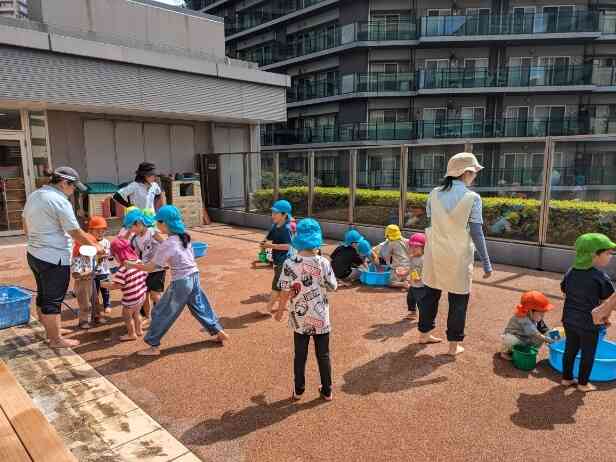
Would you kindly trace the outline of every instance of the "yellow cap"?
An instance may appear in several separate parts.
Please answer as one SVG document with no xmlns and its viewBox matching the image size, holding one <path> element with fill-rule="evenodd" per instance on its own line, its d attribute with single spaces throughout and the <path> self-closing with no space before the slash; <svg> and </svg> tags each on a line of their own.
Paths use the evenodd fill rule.
<svg viewBox="0 0 616 462">
<path fill-rule="evenodd" d="M 402 235 L 400 229 L 397 225 L 388 225 L 385 230 L 385 238 L 391 241 L 397 241 L 402 239 Z"/>
</svg>

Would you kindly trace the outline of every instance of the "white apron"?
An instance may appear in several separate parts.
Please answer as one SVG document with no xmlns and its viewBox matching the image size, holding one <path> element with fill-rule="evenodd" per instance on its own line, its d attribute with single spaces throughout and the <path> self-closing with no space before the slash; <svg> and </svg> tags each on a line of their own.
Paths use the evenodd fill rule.
<svg viewBox="0 0 616 462">
<path fill-rule="evenodd" d="M 467 192 L 457 205 L 448 213 L 439 200 L 436 188 L 429 197 L 431 208 L 431 226 L 425 230 L 427 242 L 425 248 L 422 281 L 428 287 L 456 294 L 470 294 L 473 273 L 475 248 L 470 235 L 468 223 L 475 197 L 471 191 Z"/>
</svg>

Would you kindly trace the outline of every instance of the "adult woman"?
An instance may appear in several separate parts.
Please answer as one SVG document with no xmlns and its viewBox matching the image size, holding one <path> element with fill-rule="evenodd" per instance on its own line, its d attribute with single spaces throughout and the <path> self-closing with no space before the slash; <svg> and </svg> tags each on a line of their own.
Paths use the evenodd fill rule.
<svg viewBox="0 0 616 462">
<path fill-rule="evenodd" d="M 113 197 L 114 200 L 125 207 L 134 206 L 140 209 L 149 209 L 154 211 L 157 207 L 164 205 L 164 201 L 162 198 L 162 191 L 156 180 L 158 175 L 155 164 L 147 162 L 142 162 L 138 167 L 134 181 L 117 191 Z"/>
<path fill-rule="evenodd" d="M 479 171 L 483 168 L 472 153 L 463 152 L 452 157 L 448 163 L 446 176 L 443 186 L 433 190 L 429 196 L 426 208 L 427 215 L 431 218 L 431 226 L 426 229 L 427 242 L 424 255 L 423 282 L 426 286 L 420 291 L 418 302 L 420 313 L 418 329 L 420 333 L 420 343 L 436 343 L 442 341 L 429 333 L 435 328 L 435 320 L 442 291 L 448 291 L 449 309 L 447 327 L 447 338 L 450 343 L 449 354 L 455 355 L 465 351 L 459 343 L 463 341 L 466 315 L 472 279 L 475 249 L 477 249 L 483 265 L 484 278 L 489 278 L 493 272 L 486 246 L 482 228 L 482 205 L 480 196 L 468 189 L 475 179 Z"/>
</svg>

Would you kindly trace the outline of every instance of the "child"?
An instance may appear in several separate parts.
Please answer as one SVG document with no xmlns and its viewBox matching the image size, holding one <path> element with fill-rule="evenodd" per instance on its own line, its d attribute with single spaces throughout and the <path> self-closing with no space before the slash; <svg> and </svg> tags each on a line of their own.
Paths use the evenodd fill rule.
<svg viewBox="0 0 616 462">
<path fill-rule="evenodd" d="M 149 263 L 153 259 L 160 242 L 165 240 L 154 227 L 154 220 L 142 211 L 137 209 L 130 212 L 124 218 L 123 225 L 129 231 L 132 236 L 130 240 L 131 245 L 140 260 L 145 264 Z M 146 281 L 147 292 L 148 294 L 141 310 L 141 315 L 146 319 L 146 326 L 149 322 L 151 317 L 151 310 L 160 300 L 161 296 L 164 291 L 166 272 L 165 268 L 158 268 L 158 270 L 148 273 Z"/>
<path fill-rule="evenodd" d="M 297 224 L 297 234 L 293 240 L 293 247 L 297 249 L 298 255 L 285 261 L 283 265 L 283 273 L 280 278 L 281 293 L 276 319 L 281 321 L 289 303 L 289 325 L 294 331 L 294 345 L 295 349 L 294 366 L 295 381 L 292 399 L 299 400 L 305 390 L 305 368 L 310 337 L 314 340 L 316 353 L 321 380 L 320 395 L 326 401 L 332 401 L 332 385 L 329 349 L 330 315 L 326 287 L 335 290 L 337 286 L 336 278 L 328 261 L 323 257 L 315 254 L 315 250 L 320 248 L 322 241 L 321 227 L 314 219 L 304 219 Z"/>
<path fill-rule="evenodd" d="M 352 229 L 346 233 L 343 243 L 335 249 L 331 256 L 331 266 L 338 281 L 341 286 L 347 286 L 351 283 L 359 279 L 360 275 L 359 268 L 364 264 L 364 260 L 360 255 L 358 251 L 359 244 L 363 239 L 362 235 L 357 231 Z"/>
<path fill-rule="evenodd" d="M 98 293 L 101 293 L 103 312 L 107 315 L 111 314 L 110 303 L 110 297 L 109 290 L 101 285 L 102 281 L 107 280 L 111 273 L 110 268 L 110 263 L 113 259 L 110 250 L 110 244 L 109 240 L 105 239 L 104 235 L 108 228 L 105 218 L 101 216 L 92 216 L 88 223 L 88 229 L 91 235 L 93 235 L 105 252 L 101 255 L 97 256 L 97 262 L 95 272 L 96 298 L 98 301 Z"/>
<path fill-rule="evenodd" d="M 201 288 L 199 270 L 196 264 L 190 243 L 191 237 L 186 232 L 180 211 L 172 205 L 167 205 L 160 208 L 156 216 L 157 225 L 160 233 L 170 236 L 160 244 L 152 260 L 147 264 L 132 262 L 127 263 L 131 267 L 150 272 L 157 271 L 162 267 L 169 266 L 171 275 L 171 284 L 163 295 L 153 311 L 151 325 L 143 340 L 151 347 L 138 354 L 148 356 L 160 355 L 160 341 L 187 305 L 191 313 L 200 324 L 221 344 L 229 338 L 222 328 L 217 315 L 210 305 L 207 297 Z"/>
<path fill-rule="evenodd" d="M 118 270 L 114 275 L 112 281 L 108 281 L 103 283 L 109 289 L 122 289 L 122 312 L 128 334 L 120 337 L 120 341 L 132 341 L 136 340 L 143 335 L 139 312 L 145 301 L 147 289 L 146 284 L 147 273 L 141 270 L 129 267 L 129 262 L 138 262 L 138 257 L 130 246 L 130 242 L 124 239 L 116 238 L 111 244 L 111 252 L 120 266 Z"/>
<path fill-rule="evenodd" d="M 563 363 L 563 376 L 562 385 L 569 386 L 575 384 L 573 377 L 573 368 L 576 355 L 581 349 L 581 358 L 577 385 L 577 389 L 584 392 L 596 390 L 595 386 L 588 382 L 593 365 L 599 336 L 599 326 L 593 322 L 592 311 L 614 293 L 614 288 L 609 278 L 601 269 L 606 267 L 609 263 L 616 245 L 606 235 L 595 233 L 581 235 L 575 242 L 575 249 L 576 253 L 574 265 L 566 274 L 561 284 L 561 288 L 565 296 L 563 315 L 563 323 L 566 339 Z"/>
<path fill-rule="evenodd" d="M 412 320 L 417 319 L 417 300 L 424 285 L 422 281 L 423 260 L 424 248 L 426 243 L 426 239 L 424 235 L 419 233 L 415 233 L 410 238 L 408 242 L 410 257 L 410 287 L 407 293 L 407 302 L 408 312 L 407 319 Z"/>
<path fill-rule="evenodd" d="M 272 249 L 272 255 L 274 267 L 274 275 L 271 286 L 272 291 L 270 300 L 267 306 L 269 312 L 272 313 L 275 304 L 279 297 L 280 291 L 278 284 L 282 269 L 283 264 L 287 257 L 290 249 L 290 245 L 292 237 L 289 223 L 291 219 L 290 215 L 292 208 L 290 203 L 285 200 L 277 200 L 272 207 L 272 218 L 273 224 L 266 238 L 261 244 L 261 249 Z"/>
<path fill-rule="evenodd" d="M 538 328 L 538 323 L 543 320 L 545 313 L 553 309 L 553 305 L 549 301 L 543 293 L 536 291 L 531 291 L 523 294 L 521 298 L 521 302 L 517 305 L 513 316 L 509 321 L 502 336 L 502 346 L 501 357 L 506 360 L 511 361 L 512 359 L 511 352 L 513 347 L 517 345 L 527 345 L 539 347 L 545 343 L 552 343 L 551 339 L 540 332 Z"/>
<path fill-rule="evenodd" d="M 407 242 L 402 235 L 400 229 L 397 225 L 388 225 L 385 230 L 385 236 L 386 240 L 374 248 L 380 260 L 391 266 L 391 274 L 390 287 L 398 287 L 407 290 L 410 286 L 408 281 L 410 262 L 409 248 Z"/>
<path fill-rule="evenodd" d="M 90 308 L 92 304 L 92 289 L 93 281 L 92 281 L 94 266 L 91 258 L 81 255 L 79 251 L 81 247 L 76 241 L 73 246 L 73 254 L 71 264 L 71 273 L 73 280 L 73 289 L 79 305 L 79 310 L 78 327 L 81 329 L 91 329 L 90 319 L 91 313 Z M 92 244 L 96 243 L 96 239 L 92 234 L 87 234 L 88 238 Z"/>
</svg>

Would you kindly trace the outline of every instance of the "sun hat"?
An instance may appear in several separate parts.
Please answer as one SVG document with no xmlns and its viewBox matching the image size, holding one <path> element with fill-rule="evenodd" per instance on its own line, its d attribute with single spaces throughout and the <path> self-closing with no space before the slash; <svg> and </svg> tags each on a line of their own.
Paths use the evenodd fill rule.
<svg viewBox="0 0 616 462">
<path fill-rule="evenodd" d="M 538 291 L 530 291 L 524 293 L 521 297 L 520 304 L 516 305 L 515 314 L 518 317 L 526 317 L 530 311 L 546 312 L 552 310 L 554 307 L 546 296 L 542 293 Z"/>
<path fill-rule="evenodd" d="M 139 164 L 139 165 L 136 172 L 134 172 L 138 175 L 149 176 L 158 176 L 157 170 L 155 164 L 150 162 L 143 162 Z"/>
<path fill-rule="evenodd" d="M 101 230 L 109 228 L 107 222 L 104 217 L 100 216 L 91 216 L 88 222 L 88 229 L 97 230 Z"/>
<path fill-rule="evenodd" d="M 138 257 L 134 250 L 131 246 L 129 241 L 125 239 L 117 238 L 111 242 L 110 250 L 112 254 L 117 261 L 122 264 L 126 261 L 133 261 L 138 260 Z"/>
<path fill-rule="evenodd" d="M 185 226 L 182 219 L 181 213 L 175 206 L 171 205 L 165 205 L 159 209 L 156 215 L 156 221 L 162 222 L 168 227 L 170 232 L 174 234 L 183 234 L 185 231 Z"/>
<path fill-rule="evenodd" d="M 65 166 L 56 168 L 53 172 L 52 175 L 63 179 L 74 185 L 78 190 L 82 192 L 86 192 L 87 188 L 80 180 L 79 174 L 76 170 L 71 167 Z"/>
<path fill-rule="evenodd" d="M 343 245 L 348 247 L 349 246 L 355 243 L 359 243 L 362 239 L 363 241 L 363 237 L 357 230 L 353 229 L 350 229 L 345 233 L 344 238 Z"/>
<path fill-rule="evenodd" d="M 145 224 L 145 217 L 141 209 L 134 209 L 124 216 L 123 223 L 124 228 L 129 228 L 133 226 L 137 222 L 141 222 Z"/>
<path fill-rule="evenodd" d="M 292 210 L 292 206 L 291 205 L 288 201 L 284 200 L 279 200 L 275 202 L 274 203 L 271 209 L 272 213 L 290 214 Z"/>
<path fill-rule="evenodd" d="M 412 234 L 409 240 L 409 246 L 414 247 L 425 247 L 426 243 L 426 238 L 424 234 L 418 233 Z"/>
<path fill-rule="evenodd" d="M 586 270 L 591 268 L 593 257 L 600 251 L 616 249 L 616 245 L 610 238 L 603 234 L 597 233 L 587 233 L 578 237 L 575 243 L 575 248 L 576 254 L 573 269 Z"/>
<path fill-rule="evenodd" d="M 358 244 L 357 250 L 360 256 L 362 257 L 366 257 L 371 255 L 372 251 L 372 247 L 369 241 L 365 239 L 362 239 Z"/>
<path fill-rule="evenodd" d="M 319 248 L 323 242 L 321 228 L 318 222 L 313 219 L 308 218 L 300 220 L 297 224 L 296 234 L 292 240 L 292 246 L 299 251 Z"/>
<path fill-rule="evenodd" d="M 388 225 L 385 229 L 385 236 L 387 240 L 392 241 L 397 241 L 402 239 L 402 235 L 400 229 L 397 225 L 391 224 L 392 225 Z"/>
<path fill-rule="evenodd" d="M 455 178 L 459 177 L 468 171 L 478 172 L 484 168 L 484 167 L 480 165 L 474 154 L 467 152 L 461 152 L 449 159 L 447 166 L 447 171 L 446 176 Z"/>
</svg>

